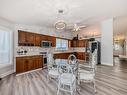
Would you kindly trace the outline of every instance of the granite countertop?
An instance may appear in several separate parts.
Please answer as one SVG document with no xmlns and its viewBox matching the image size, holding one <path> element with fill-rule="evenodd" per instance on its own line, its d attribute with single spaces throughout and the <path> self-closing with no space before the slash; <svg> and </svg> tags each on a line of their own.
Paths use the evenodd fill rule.
<svg viewBox="0 0 127 95">
<path fill-rule="evenodd" d="M 30 54 L 26 54 L 18 55 L 17 53 L 16 57 L 20 57 L 31 56 L 41 55 L 43 54 L 35 53 L 32 54 L 31 52 Z"/>
<path fill-rule="evenodd" d="M 65 53 L 74 53 L 76 51 L 68 51 L 64 50 L 66 51 L 55 51 L 54 54 Z"/>
</svg>

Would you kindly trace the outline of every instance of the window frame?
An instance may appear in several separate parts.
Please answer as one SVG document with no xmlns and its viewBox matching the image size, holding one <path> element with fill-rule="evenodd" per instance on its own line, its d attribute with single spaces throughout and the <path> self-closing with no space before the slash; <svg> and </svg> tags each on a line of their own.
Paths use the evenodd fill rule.
<svg viewBox="0 0 127 95">
<path fill-rule="evenodd" d="M 70 42 L 66 39 L 60 38 L 56 38 L 56 48 L 54 49 L 59 50 L 68 50 L 69 46 L 68 43 Z M 61 41 L 67 41 L 66 45 L 68 46 L 64 49 L 64 47 L 62 47 L 62 43 L 64 42 Z M 57 46 L 57 39 L 60 40 L 60 47 L 58 49 Z"/>
<path fill-rule="evenodd" d="M 10 29 L 2 26 L 0 26 L 0 30 L 5 31 L 10 33 L 9 35 L 10 35 L 10 38 L 9 41 L 10 41 L 10 45 L 9 48 L 10 48 L 10 51 L 9 51 L 10 52 L 10 55 L 9 56 L 10 56 L 10 59 L 8 63 L 5 63 L 1 65 L 12 65 L 13 64 L 13 58 L 14 56 L 13 56 L 13 52 L 15 51 L 13 50 L 13 31 Z M 1 64 L 1 63 L 0 63 Z"/>
</svg>

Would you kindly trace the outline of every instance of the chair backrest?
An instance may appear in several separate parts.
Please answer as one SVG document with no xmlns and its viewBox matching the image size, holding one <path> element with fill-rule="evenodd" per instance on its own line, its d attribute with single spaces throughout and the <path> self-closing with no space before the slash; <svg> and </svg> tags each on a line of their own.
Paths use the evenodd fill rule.
<svg viewBox="0 0 127 95">
<path fill-rule="evenodd" d="M 68 58 L 68 63 L 71 65 L 75 65 L 77 61 L 77 59 L 75 55 L 74 54 L 70 54 Z"/>
<path fill-rule="evenodd" d="M 97 59 L 97 50 L 96 48 L 92 54 L 91 63 L 91 67 L 95 69 L 96 69 Z"/>
<path fill-rule="evenodd" d="M 70 54 L 72 55 L 69 55 L 68 59 L 68 63 L 72 69 L 73 74 L 77 74 L 78 68 L 78 62 L 76 56 L 74 54 Z"/>
<path fill-rule="evenodd" d="M 53 66 L 55 63 L 53 56 L 54 55 L 50 52 L 51 53 L 47 53 L 47 67 L 49 68 L 53 67 Z"/>
</svg>

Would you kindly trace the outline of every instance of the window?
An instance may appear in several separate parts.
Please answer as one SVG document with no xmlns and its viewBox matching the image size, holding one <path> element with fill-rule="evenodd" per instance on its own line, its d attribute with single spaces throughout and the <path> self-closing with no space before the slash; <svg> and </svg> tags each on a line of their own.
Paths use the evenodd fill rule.
<svg viewBox="0 0 127 95">
<path fill-rule="evenodd" d="M 11 63 L 11 56 L 12 58 L 11 54 L 11 50 L 12 52 L 11 47 L 11 33 L 7 31 L 0 29 L 0 64 L 7 64 Z"/>
<path fill-rule="evenodd" d="M 56 42 L 56 49 L 59 50 L 67 50 L 68 48 L 68 40 L 62 39 L 58 39 L 57 37 Z"/>
</svg>

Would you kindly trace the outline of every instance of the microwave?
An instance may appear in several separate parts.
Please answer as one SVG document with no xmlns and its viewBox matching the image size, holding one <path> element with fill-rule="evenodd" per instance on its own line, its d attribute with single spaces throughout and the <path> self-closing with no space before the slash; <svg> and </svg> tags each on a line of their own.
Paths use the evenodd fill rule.
<svg viewBox="0 0 127 95">
<path fill-rule="evenodd" d="M 41 43 L 41 47 L 49 48 L 52 47 L 52 42 L 50 41 L 42 41 Z"/>
</svg>

